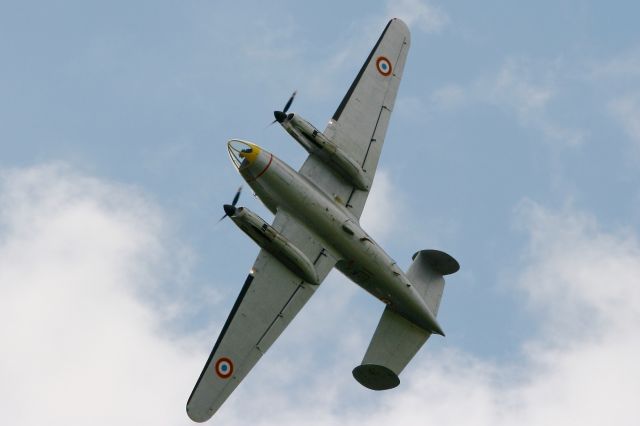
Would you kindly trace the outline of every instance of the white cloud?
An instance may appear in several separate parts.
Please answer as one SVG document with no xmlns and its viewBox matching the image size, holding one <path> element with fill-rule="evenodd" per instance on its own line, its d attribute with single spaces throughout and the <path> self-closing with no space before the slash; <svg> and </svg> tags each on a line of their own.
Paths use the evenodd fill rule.
<svg viewBox="0 0 640 426">
<path fill-rule="evenodd" d="M 585 135 L 581 130 L 564 126 L 558 123 L 553 117 L 549 110 L 550 103 L 558 94 L 554 81 L 557 77 L 551 67 L 547 67 L 546 71 L 542 73 L 535 73 L 534 65 L 527 61 L 511 59 L 504 63 L 493 80 L 481 84 L 478 89 L 481 93 L 488 88 L 488 92 L 484 93 L 490 102 L 506 107 L 514 111 L 522 125 L 538 129 L 549 139 L 563 142 L 569 145 L 577 145 L 583 142 Z"/>
<path fill-rule="evenodd" d="M 391 179 L 388 173 L 383 169 L 379 169 L 376 173 L 375 179 L 361 218 L 360 222 L 363 228 L 376 239 L 384 240 L 388 236 L 394 231 L 394 226 L 401 221 L 398 216 L 402 214 L 401 207 L 407 205 L 400 199 L 400 195 L 397 189 L 393 187 Z"/>
<path fill-rule="evenodd" d="M 466 101 L 466 97 L 467 95 L 465 91 L 460 85 L 450 84 L 435 90 L 431 96 L 431 100 L 434 104 L 443 109 L 452 109 L 461 105 Z"/>
<path fill-rule="evenodd" d="M 415 0 L 390 0 L 387 4 L 387 15 L 391 18 L 395 17 L 400 18 L 405 21 L 410 28 L 417 28 L 428 33 L 437 33 L 442 31 L 449 23 L 450 19 L 446 12 L 427 1 Z"/>
<path fill-rule="evenodd" d="M 500 68 L 490 90 L 492 95 L 498 100 L 509 102 L 523 114 L 526 114 L 531 111 L 540 109 L 545 107 L 554 95 L 554 91 L 549 84 L 539 83 L 534 83 L 531 79 L 527 64 L 514 60 L 509 60 Z"/>
<path fill-rule="evenodd" d="M 4 172 L 0 178 L 0 336 L 3 348 L 0 360 L 0 410 L 5 424 L 149 424 L 185 424 L 184 403 L 203 360 L 192 357 L 191 341 L 177 338 L 166 331 L 168 315 L 159 298 L 165 278 L 173 269 L 161 215 L 153 205 L 133 189 L 105 183 L 73 172 L 58 165 Z"/>
<path fill-rule="evenodd" d="M 296 26 L 291 18 L 283 20 L 277 27 L 266 21 L 258 21 L 252 23 L 254 33 L 250 33 L 251 37 L 246 37 L 242 42 L 241 49 L 243 53 L 253 60 L 264 62 L 264 61 L 277 63 L 281 61 L 292 61 L 298 53 L 298 47 L 295 42 L 296 36 Z"/>
<path fill-rule="evenodd" d="M 451 83 L 435 90 L 430 97 L 430 103 L 434 108 L 442 110 L 451 110 L 471 104 L 488 104 L 497 106 L 504 109 L 515 116 L 520 125 L 538 130 L 546 139 L 563 142 L 567 145 L 580 145 L 586 137 L 584 130 L 564 125 L 553 114 L 553 103 L 559 96 L 559 92 L 556 86 L 556 80 L 561 77 L 556 64 L 550 63 L 537 64 L 525 59 L 509 58 L 498 69 L 486 76 L 477 78 L 467 85 L 455 84 Z"/>
<path fill-rule="evenodd" d="M 634 79 L 640 76 L 640 48 L 636 47 L 630 50 L 618 52 L 612 57 L 607 60 L 597 62 L 591 65 L 588 77 L 592 79 L 610 79 L 619 80 L 629 78 Z"/>
<path fill-rule="evenodd" d="M 608 106 L 609 110 L 620 123 L 633 142 L 640 148 L 640 94 L 628 94 L 609 102 Z"/>
<path fill-rule="evenodd" d="M 615 52 L 607 58 L 592 62 L 588 65 L 583 79 L 604 94 L 604 99 L 601 103 L 609 114 L 629 137 L 630 141 L 634 144 L 636 149 L 640 147 L 640 48 L 636 46 L 632 48 Z"/>
<path fill-rule="evenodd" d="M 522 282 L 532 301 L 538 308 L 545 311 L 548 326 L 544 330 L 551 333 L 555 329 L 577 333 L 586 333 L 593 338 L 613 336 L 618 332 L 626 332 L 628 327 L 634 327 L 640 323 L 640 288 L 633 283 L 640 274 L 640 249 L 635 233 L 627 229 L 615 234 L 602 232 L 594 218 L 585 214 L 568 212 L 563 214 L 553 214 L 532 202 L 525 202 L 523 208 L 531 233 L 530 259 L 535 263 L 524 271 Z"/>
</svg>

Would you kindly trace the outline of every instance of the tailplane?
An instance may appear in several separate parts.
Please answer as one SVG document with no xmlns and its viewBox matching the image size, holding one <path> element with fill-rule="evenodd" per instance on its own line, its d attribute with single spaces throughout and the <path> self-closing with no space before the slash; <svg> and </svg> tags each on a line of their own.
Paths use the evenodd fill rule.
<svg viewBox="0 0 640 426">
<path fill-rule="evenodd" d="M 386 306 L 361 365 L 352 370 L 354 378 L 365 387 L 375 390 L 383 390 L 395 387 L 400 383 L 399 375 L 404 368 L 432 333 L 418 326 Z M 414 254 L 412 264 L 407 272 L 407 277 L 423 299 L 434 317 L 437 315 L 444 288 L 444 275 L 452 274 L 459 270 L 459 264 L 454 258 L 443 252 L 436 250 L 423 250 Z"/>
</svg>

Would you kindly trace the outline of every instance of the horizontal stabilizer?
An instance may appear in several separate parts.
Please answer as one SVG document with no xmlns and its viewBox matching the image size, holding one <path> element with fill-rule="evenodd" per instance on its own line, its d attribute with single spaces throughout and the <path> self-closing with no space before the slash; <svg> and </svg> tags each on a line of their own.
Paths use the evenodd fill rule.
<svg viewBox="0 0 640 426">
<path fill-rule="evenodd" d="M 412 260 L 415 260 L 419 255 L 423 261 L 429 264 L 433 270 L 443 275 L 447 275 L 455 273 L 460 269 L 460 265 L 453 257 L 446 253 L 438 250 L 422 250 L 416 253 L 412 256 Z"/>
<path fill-rule="evenodd" d="M 400 382 L 398 375 L 426 341 L 431 333 L 417 326 L 386 306 L 361 365 L 352 370 L 354 378 L 365 387 L 375 390 L 384 390 L 396 387 Z"/>
<path fill-rule="evenodd" d="M 410 282 L 414 285 L 434 316 L 437 315 L 444 288 L 445 281 L 443 276 L 457 272 L 460 267 L 457 261 L 452 257 L 446 253 L 436 250 L 421 250 L 413 255 L 413 262 L 409 268 L 406 275 Z"/>
</svg>

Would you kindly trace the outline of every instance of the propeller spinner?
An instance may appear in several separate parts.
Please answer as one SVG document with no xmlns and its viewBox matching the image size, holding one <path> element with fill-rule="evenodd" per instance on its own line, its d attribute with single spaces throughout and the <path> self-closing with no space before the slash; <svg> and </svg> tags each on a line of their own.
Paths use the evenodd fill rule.
<svg viewBox="0 0 640 426">
<path fill-rule="evenodd" d="M 277 122 L 281 123 L 285 120 L 287 116 L 287 112 L 291 105 L 297 93 L 295 90 L 288 100 L 284 107 L 282 111 L 274 111 L 274 115 L 275 119 L 271 124 Z"/>
<path fill-rule="evenodd" d="M 242 190 L 242 186 L 240 186 L 237 191 L 233 199 L 231 204 L 224 204 L 223 207 L 225 214 L 219 221 L 219 222 L 226 218 L 226 217 L 230 216 L 234 214 L 236 210 L 236 205 L 239 199 Z"/>
</svg>

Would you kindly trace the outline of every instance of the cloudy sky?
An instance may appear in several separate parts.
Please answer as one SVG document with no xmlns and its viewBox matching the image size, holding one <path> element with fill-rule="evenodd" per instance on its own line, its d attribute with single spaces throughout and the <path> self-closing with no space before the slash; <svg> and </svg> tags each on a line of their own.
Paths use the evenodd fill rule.
<svg viewBox="0 0 640 426">
<path fill-rule="evenodd" d="M 8 425 L 190 424 L 183 406 L 259 249 L 229 221 L 215 224 L 242 180 L 226 156 L 225 140 L 235 137 L 252 140 L 298 168 L 306 154 L 278 125 L 266 127 L 294 89 L 299 93 L 292 109 L 323 129 L 390 16 L 403 18 L 412 29 L 412 45 L 373 190 L 361 223 L 405 269 L 417 249 L 440 248 L 460 260 L 462 271 L 449 278 L 439 317 L 447 337 L 433 336 L 402 374 L 399 388 L 377 394 L 358 385 L 350 372 L 361 360 L 383 307 L 336 271 L 213 419 L 211 424 L 310 425 L 410 424 L 471 425 L 635 425 L 640 417 L 640 171 L 640 6 L 630 1 L 451 2 L 424 0 L 353 2 L 163 1 L 64 1 L 0 2 L 0 418 Z M 247 190 L 240 202 L 268 218 L 269 214 Z"/>
</svg>

